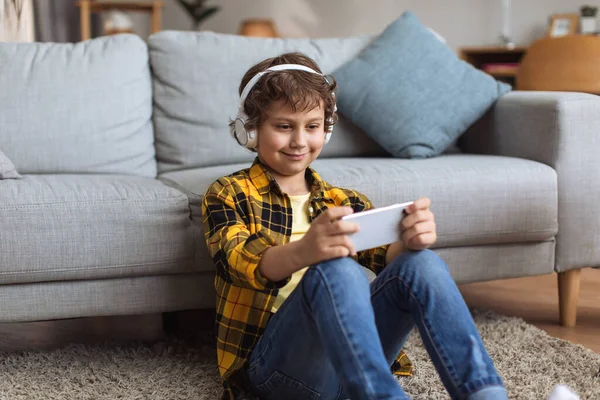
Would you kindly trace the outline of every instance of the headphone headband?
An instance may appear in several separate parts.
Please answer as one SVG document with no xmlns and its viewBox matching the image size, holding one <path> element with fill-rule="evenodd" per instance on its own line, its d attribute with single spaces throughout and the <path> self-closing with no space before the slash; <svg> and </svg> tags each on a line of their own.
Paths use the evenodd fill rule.
<svg viewBox="0 0 600 400">
<path fill-rule="evenodd" d="M 299 70 L 323 76 L 327 82 L 326 77 L 322 74 L 310 68 L 303 65 L 295 64 L 281 64 L 269 68 L 256 74 L 245 86 L 240 96 L 239 108 L 243 108 L 246 99 L 248 95 L 252 89 L 260 79 L 263 76 L 269 72 L 273 72 L 287 70 Z"/>
</svg>

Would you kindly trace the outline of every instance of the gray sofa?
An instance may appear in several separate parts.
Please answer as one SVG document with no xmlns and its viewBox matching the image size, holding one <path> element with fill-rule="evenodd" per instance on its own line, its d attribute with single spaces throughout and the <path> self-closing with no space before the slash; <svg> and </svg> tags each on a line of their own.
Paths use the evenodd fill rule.
<svg viewBox="0 0 600 400">
<path fill-rule="evenodd" d="M 0 323 L 108 315 L 128 315 L 214 307 L 213 266 L 205 245 L 201 225 L 201 198 L 208 185 L 218 177 L 249 166 L 254 155 L 239 147 L 228 134 L 227 123 L 236 110 L 237 87 L 244 71 L 258 60 L 286 51 L 300 50 L 315 58 L 327 74 L 357 54 L 372 38 L 365 36 L 340 39 L 257 39 L 207 33 L 166 32 L 152 36 L 147 43 L 132 35 L 120 35 L 74 44 L 0 44 L 0 148 L 14 163 L 24 179 L 0 180 Z M 331 184 L 354 188 L 368 195 L 377 207 L 426 195 L 432 199 L 440 237 L 435 249 L 448 263 L 457 282 L 462 283 L 560 272 L 565 279 L 564 311 L 576 305 L 577 269 L 600 265 L 600 165 L 600 101 L 596 96 L 574 93 L 513 92 L 505 96 L 444 155 L 426 160 L 393 159 L 343 116 L 315 167 Z"/>
</svg>

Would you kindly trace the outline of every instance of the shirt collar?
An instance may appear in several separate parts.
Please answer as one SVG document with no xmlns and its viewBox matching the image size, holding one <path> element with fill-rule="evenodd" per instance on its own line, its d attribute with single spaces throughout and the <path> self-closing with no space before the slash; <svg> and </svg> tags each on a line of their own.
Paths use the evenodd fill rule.
<svg viewBox="0 0 600 400">
<path fill-rule="evenodd" d="M 250 179 L 261 195 L 263 195 L 272 190 L 276 191 L 278 194 L 283 195 L 281 189 L 272 175 L 265 165 L 261 162 L 258 155 L 254 160 L 249 172 Z M 317 172 L 309 166 L 306 168 L 305 177 L 311 187 L 311 194 L 316 197 L 330 198 L 327 188 L 327 184 L 323 181 Z"/>
</svg>

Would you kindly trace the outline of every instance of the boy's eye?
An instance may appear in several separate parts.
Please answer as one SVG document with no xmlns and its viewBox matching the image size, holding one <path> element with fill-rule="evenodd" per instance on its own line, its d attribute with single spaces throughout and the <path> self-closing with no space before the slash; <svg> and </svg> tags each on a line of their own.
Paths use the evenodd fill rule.
<svg viewBox="0 0 600 400">
<path fill-rule="evenodd" d="M 291 128 L 292 127 L 288 124 L 281 124 L 277 125 L 277 128 L 283 130 L 287 130 Z"/>
<path fill-rule="evenodd" d="M 309 129 L 314 130 L 319 128 L 319 124 L 311 124 L 310 126 L 309 124 Z"/>
</svg>

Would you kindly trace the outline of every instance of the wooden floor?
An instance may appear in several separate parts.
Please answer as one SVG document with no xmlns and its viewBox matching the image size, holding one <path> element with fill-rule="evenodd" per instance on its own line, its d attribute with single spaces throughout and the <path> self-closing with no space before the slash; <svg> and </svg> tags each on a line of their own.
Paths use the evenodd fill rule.
<svg viewBox="0 0 600 400">
<path fill-rule="evenodd" d="M 460 290 L 468 305 L 472 307 L 491 309 L 505 315 L 521 317 L 526 321 L 546 331 L 550 335 L 577 343 L 600 354 L 600 269 L 583 269 L 581 276 L 581 285 L 576 327 L 572 328 L 561 327 L 559 323 L 557 286 L 557 274 L 507 280 L 461 285 Z"/>
</svg>

